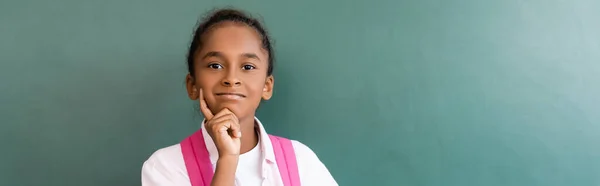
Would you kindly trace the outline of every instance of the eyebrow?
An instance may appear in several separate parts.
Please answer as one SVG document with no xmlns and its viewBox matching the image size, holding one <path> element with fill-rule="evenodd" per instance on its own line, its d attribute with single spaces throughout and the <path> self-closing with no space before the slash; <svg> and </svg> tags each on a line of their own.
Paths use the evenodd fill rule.
<svg viewBox="0 0 600 186">
<path fill-rule="evenodd" d="M 224 58 L 224 56 L 221 52 L 213 51 L 209 51 L 211 52 L 207 52 L 202 58 L 203 59 L 210 58 L 208 57 L 213 57 Z M 260 59 L 257 54 L 251 53 L 244 53 L 240 55 L 243 56 L 241 57 L 253 59 L 260 60 Z"/>
<path fill-rule="evenodd" d="M 214 57 L 223 58 L 223 57 L 222 53 L 214 51 L 210 51 L 212 52 L 208 52 L 201 58 L 204 59 L 211 57 Z"/>
<path fill-rule="evenodd" d="M 246 58 L 255 59 L 260 61 L 260 59 L 256 54 L 252 53 L 243 53 L 242 56 Z"/>
</svg>

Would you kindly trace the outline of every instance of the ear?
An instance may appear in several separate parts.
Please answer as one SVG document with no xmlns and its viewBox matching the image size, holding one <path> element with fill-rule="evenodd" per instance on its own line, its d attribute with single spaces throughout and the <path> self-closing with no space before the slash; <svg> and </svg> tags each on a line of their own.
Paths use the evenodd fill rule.
<svg viewBox="0 0 600 186">
<path fill-rule="evenodd" d="M 189 74 L 187 74 L 185 79 L 186 83 L 186 87 L 188 95 L 190 99 L 195 100 L 199 98 L 199 92 L 198 88 L 195 84 L 195 79 Z"/>
<path fill-rule="evenodd" d="M 262 96 L 263 100 L 269 100 L 272 96 L 273 95 L 274 79 L 273 75 L 271 75 L 267 77 L 265 83 L 265 87 L 264 85 Z"/>
</svg>

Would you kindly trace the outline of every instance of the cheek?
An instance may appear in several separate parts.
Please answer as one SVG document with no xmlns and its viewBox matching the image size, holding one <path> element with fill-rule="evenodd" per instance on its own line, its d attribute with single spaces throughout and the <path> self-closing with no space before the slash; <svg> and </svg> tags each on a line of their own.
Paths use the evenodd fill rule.
<svg viewBox="0 0 600 186">
<path fill-rule="evenodd" d="M 198 90 L 203 92 L 203 95 L 206 101 L 210 104 L 215 103 L 215 99 L 213 94 L 213 91 L 218 84 L 218 82 L 215 82 L 214 77 L 204 75 L 206 76 L 197 76 L 195 85 Z"/>
<path fill-rule="evenodd" d="M 219 74 L 216 74 L 202 73 L 202 75 L 197 76 L 198 78 L 196 79 L 197 85 L 197 86 L 202 87 L 206 89 L 210 89 L 219 84 L 221 77 L 220 79 Z"/>
<path fill-rule="evenodd" d="M 253 95 L 261 96 L 264 88 L 264 82 L 259 82 L 252 84 L 251 88 L 249 88 Z"/>
<path fill-rule="evenodd" d="M 258 96 L 258 97 L 262 96 L 262 93 L 265 85 L 265 81 L 263 80 L 257 80 L 253 81 L 249 81 L 247 85 L 247 89 L 250 94 L 252 94 L 253 97 Z M 259 79 L 258 77 L 257 79 Z"/>
</svg>

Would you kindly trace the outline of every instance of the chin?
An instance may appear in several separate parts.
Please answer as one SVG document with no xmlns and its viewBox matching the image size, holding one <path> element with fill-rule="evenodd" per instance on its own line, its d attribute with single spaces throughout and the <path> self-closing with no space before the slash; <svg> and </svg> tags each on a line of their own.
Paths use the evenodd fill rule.
<svg viewBox="0 0 600 186">
<path fill-rule="evenodd" d="M 223 104 L 219 104 L 216 108 L 218 108 L 214 111 L 212 111 L 216 114 L 220 112 L 222 110 L 226 108 L 228 109 L 235 114 L 238 118 L 242 116 L 239 114 L 244 114 L 241 112 L 241 108 L 239 108 L 240 104 L 241 103 L 221 103 Z"/>
</svg>

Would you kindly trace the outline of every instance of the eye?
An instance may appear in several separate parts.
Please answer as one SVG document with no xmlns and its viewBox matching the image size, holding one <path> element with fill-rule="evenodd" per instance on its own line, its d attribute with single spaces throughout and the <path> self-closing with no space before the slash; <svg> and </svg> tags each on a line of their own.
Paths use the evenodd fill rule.
<svg viewBox="0 0 600 186">
<path fill-rule="evenodd" d="M 251 70 L 255 69 L 255 67 L 251 65 L 244 65 L 242 69 L 245 70 Z"/>
<path fill-rule="evenodd" d="M 216 63 L 212 63 L 208 65 L 209 68 L 216 69 L 222 69 L 223 68 L 222 65 Z"/>
</svg>

